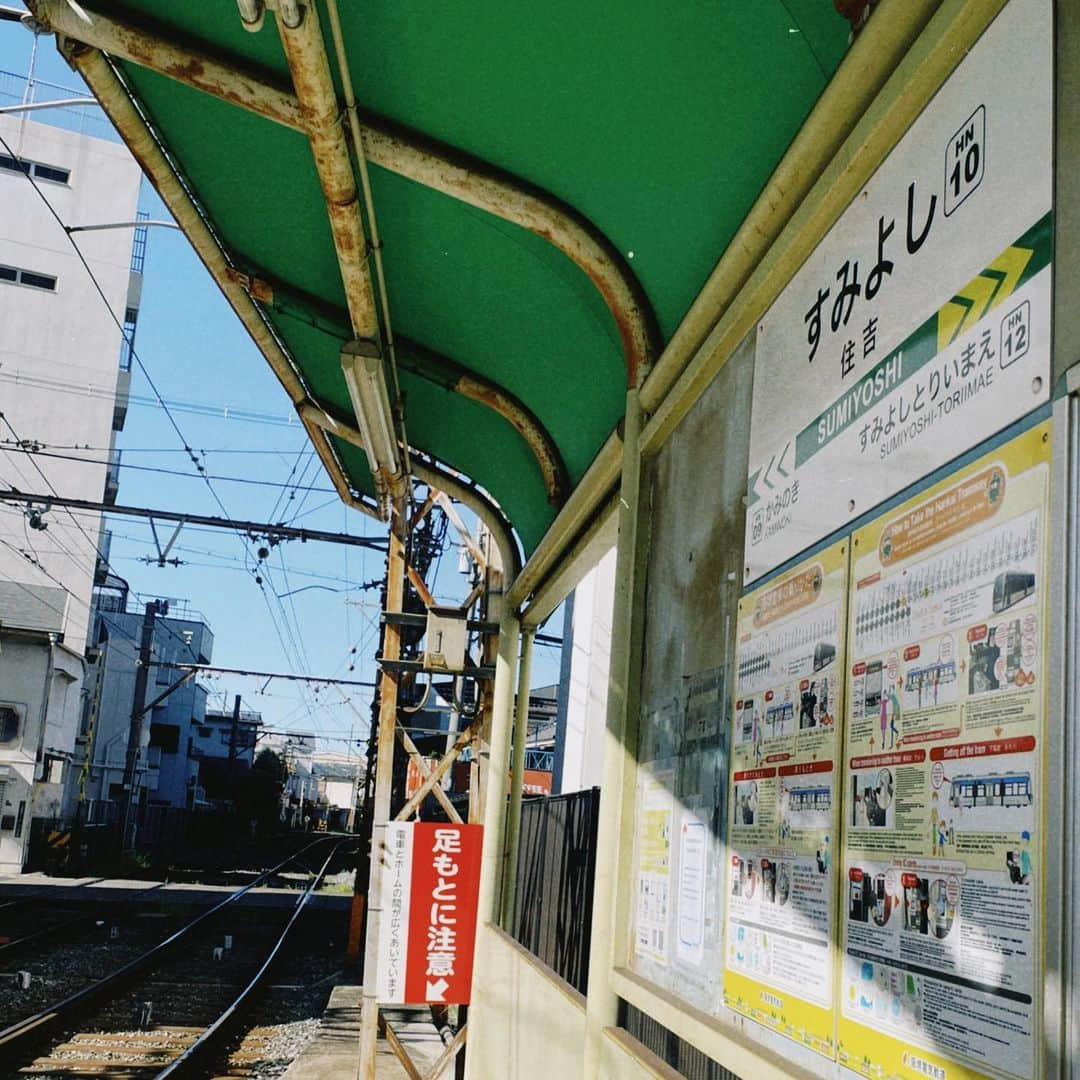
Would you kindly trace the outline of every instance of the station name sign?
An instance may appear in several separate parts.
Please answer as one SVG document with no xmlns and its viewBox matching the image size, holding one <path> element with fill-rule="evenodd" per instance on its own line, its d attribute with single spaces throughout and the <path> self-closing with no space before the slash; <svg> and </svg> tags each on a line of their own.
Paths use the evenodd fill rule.
<svg viewBox="0 0 1080 1080">
<path fill-rule="evenodd" d="M 1052 41 L 1038 4 L 1013 2 L 966 57 L 775 301 L 757 329 L 747 502 L 745 582 L 755 580 L 1049 400 L 1050 385 L 1052 206 Z"/>
</svg>

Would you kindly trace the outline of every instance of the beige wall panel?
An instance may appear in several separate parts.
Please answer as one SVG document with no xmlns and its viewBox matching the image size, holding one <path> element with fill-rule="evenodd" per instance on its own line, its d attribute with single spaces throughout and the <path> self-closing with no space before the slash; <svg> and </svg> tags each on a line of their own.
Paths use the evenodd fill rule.
<svg viewBox="0 0 1080 1080">
<path fill-rule="evenodd" d="M 501 931 L 487 925 L 478 929 L 473 987 L 474 996 L 469 1015 L 469 1031 L 466 1075 L 471 1080 L 489 1080 L 512 1077 L 516 1080 L 574 1080 L 581 1076 L 585 1036 L 585 999 Z"/>
</svg>

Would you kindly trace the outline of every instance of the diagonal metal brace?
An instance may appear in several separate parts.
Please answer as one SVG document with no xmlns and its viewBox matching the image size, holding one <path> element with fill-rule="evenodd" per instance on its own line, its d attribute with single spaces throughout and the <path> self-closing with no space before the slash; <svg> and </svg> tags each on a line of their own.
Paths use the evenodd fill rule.
<svg viewBox="0 0 1080 1080">
<path fill-rule="evenodd" d="M 428 774 L 427 764 L 407 732 L 401 726 L 396 726 L 395 731 L 403 746 L 412 759 L 416 761 L 422 777 L 427 778 Z M 452 822 L 459 824 L 463 823 L 460 815 L 443 790 L 440 784 L 436 783 L 431 786 L 431 792 L 446 812 Z"/>
<path fill-rule="evenodd" d="M 470 744 L 475 722 L 463 729 L 447 753 L 427 776 L 416 793 L 410 798 L 393 819 L 399 821 L 407 820 L 414 815 L 423 800 L 441 780 L 461 753 Z"/>
</svg>

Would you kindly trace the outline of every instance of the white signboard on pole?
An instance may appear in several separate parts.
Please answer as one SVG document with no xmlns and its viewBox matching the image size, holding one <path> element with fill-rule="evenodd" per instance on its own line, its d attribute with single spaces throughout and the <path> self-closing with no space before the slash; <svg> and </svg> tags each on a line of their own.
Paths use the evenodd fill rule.
<svg viewBox="0 0 1080 1080">
<path fill-rule="evenodd" d="M 1049 0 L 1011 0 L 779 296 L 759 326 L 752 411 L 746 537 L 746 581 L 751 582 L 1048 400 L 1050 389 L 1053 103 L 1052 5 Z"/>
</svg>

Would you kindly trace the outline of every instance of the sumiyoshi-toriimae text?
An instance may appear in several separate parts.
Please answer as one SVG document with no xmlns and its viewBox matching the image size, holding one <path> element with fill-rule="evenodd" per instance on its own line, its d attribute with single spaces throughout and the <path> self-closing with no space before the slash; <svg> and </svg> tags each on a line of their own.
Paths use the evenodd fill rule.
<svg viewBox="0 0 1080 1080">
<path fill-rule="evenodd" d="M 746 526 L 746 583 L 753 581 L 1021 418 L 1048 400 L 1050 382 L 1053 137 L 1053 4 L 1048 0 L 1010 0 L 761 319 L 756 339 Z"/>
<path fill-rule="evenodd" d="M 1046 709 L 1047 535 L 1050 427 L 1040 423 L 853 535 L 844 765 L 843 955 L 838 1059 L 870 1077 L 1034 1076 L 1040 1035 L 1040 917 L 1042 889 L 1042 764 Z"/>
<path fill-rule="evenodd" d="M 841 717 L 848 550 L 846 539 L 818 553 L 776 580 L 744 596 L 739 605 L 736 688 L 732 720 L 729 852 L 724 994 L 727 1005 L 831 1057 L 834 1053 L 833 970 L 835 859 L 840 792 L 837 727 Z"/>
</svg>

